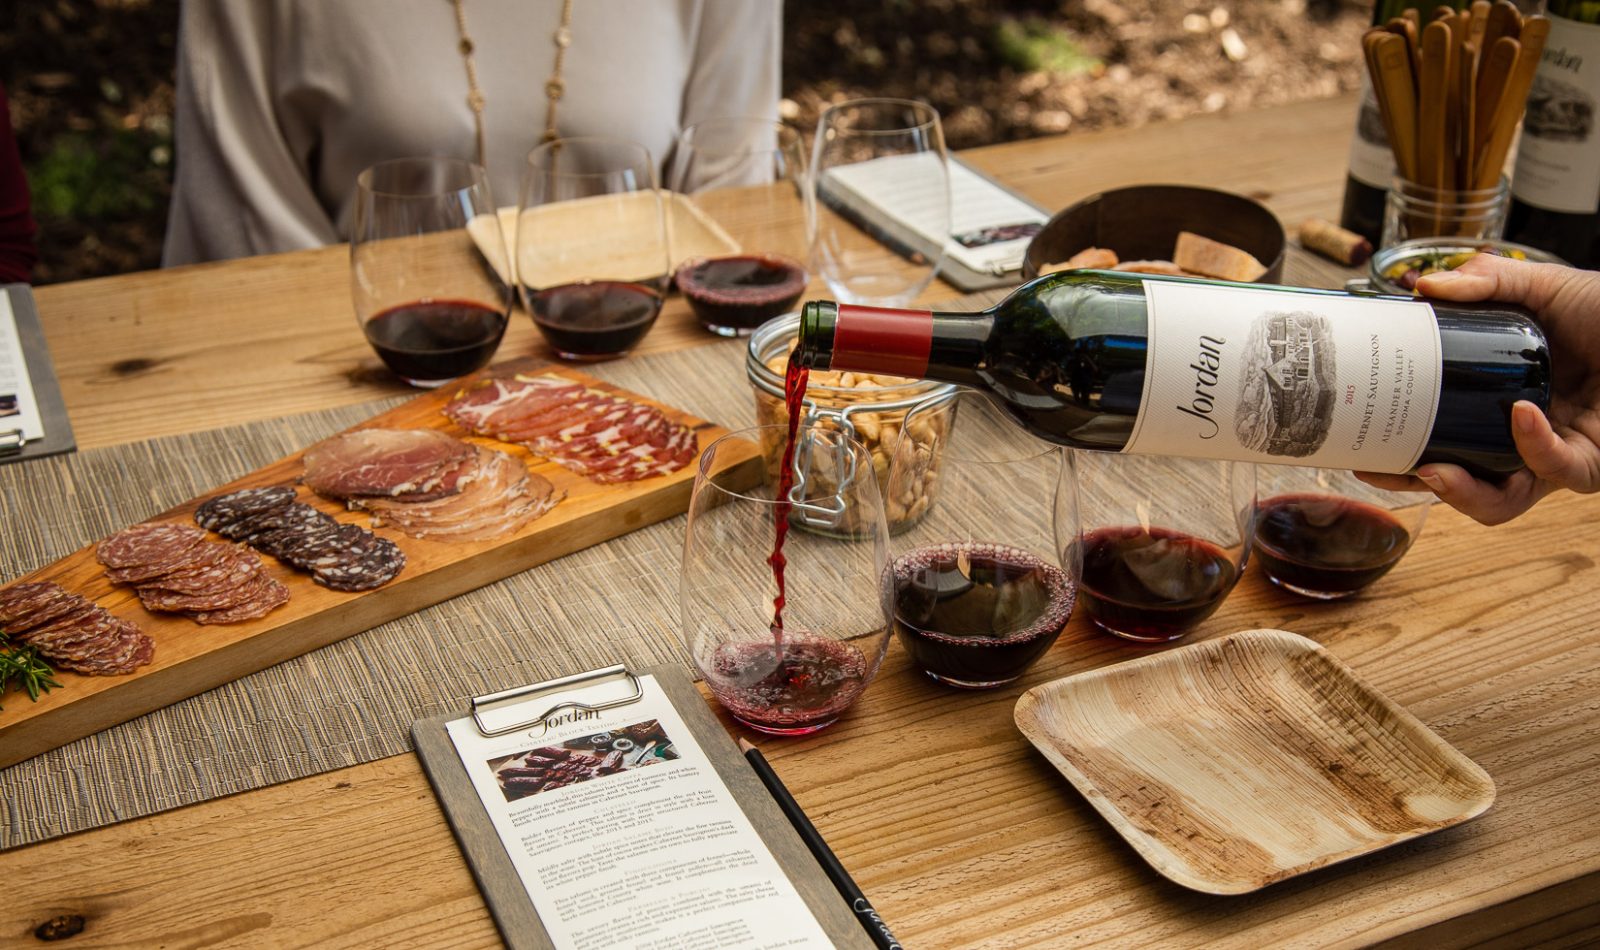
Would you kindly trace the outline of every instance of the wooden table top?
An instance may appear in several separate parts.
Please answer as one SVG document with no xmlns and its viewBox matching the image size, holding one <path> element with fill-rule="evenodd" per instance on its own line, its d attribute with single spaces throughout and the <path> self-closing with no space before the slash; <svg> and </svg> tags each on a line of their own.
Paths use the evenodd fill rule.
<svg viewBox="0 0 1600 950">
<path fill-rule="evenodd" d="M 1439 506 L 1401 568 L 1350 603 L 1313 604 L 1276 590 L 1253 570 L 1195 638 L 1255 627 L 1287 628 L 1315 639 L 1489 771 L 1499 787 L 1495 807 L 1468 824 L 1237 898 L 1189 892 L 1154 873 L 1014 729 L 1010 712 L 1021 691 L 1045 681 L 1147 652 L 1093 632 L 1080 617 L 1022 682 L 984 693 L 955 694 L 916 675 L 897 645 L 859 706 L 819 737 L 761 743 L 769 758 L 898 936 L 910 947 L 1363 945 L 1390 939 L 1406 947 L 1600 942 L 1600 629 L 1600 542 L 1592 532 L 1600 501 L 1560 495 L 1509 526 L 1487 529 Z M 80 942 L 134 946 L 496 946 L 497 933 L 414 756 L 402 755 L 1 853 L 0 945 L 33 945 L 32 928 L 59 913 L 88 918 Z M 36 297 L 81 446 L 87 448 L 357 402 L 392 392 L 350 314 L 347 251 L 339 247 L 40 288 Z M 1355 103 L 1347 97 L 1233 116 L 1212 116 L 1140 129 L 992 147 L 964 157 L 1050 208 L 1106 187 L 1157 181 L 1208 184 L 1260 197 L 1291 227 L 1306 216 L 1336 217 Z M 674 300 L 640 352 L 696 346 L 708 339 Z M 537 351 L 535 334 L 525 317 L 515 318 L 500 357 Z M 925 302 L 956 295 L 935 284 Z"/>
</svg>

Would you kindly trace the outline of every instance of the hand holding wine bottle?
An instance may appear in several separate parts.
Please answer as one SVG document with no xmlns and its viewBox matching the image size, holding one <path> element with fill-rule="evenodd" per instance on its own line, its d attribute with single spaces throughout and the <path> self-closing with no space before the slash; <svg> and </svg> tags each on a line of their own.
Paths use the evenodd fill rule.
<svg viewBox="0 0 1600 950">
<path fill-rule="evenodd" d="M 1527 466 L 1497 484 L 1477 479 L 1457 465 L 1423 464 L 1412 476 L 1357 473 L 1365 482 L 1384 489 L 1434 492 L 1439 499 L 1486 525 L 1499 524 L 1517 517 L 1547 495 L 1562 488 L 1582 493 L 1600 492 L 1600 273 L 1547 264 L 1536 264 L 1480 254 L 1456 270 L 1432 274 L 1419 281 L 1418 290 L 1432 298 L 1457 302 L 1496 301 L 1523 305 L 1535 313 L 1548 338 L 1554 355 L 1553 392 L 1548 417 L 1529 401 L 1518 401 L 1513 408 L 1511 429 L 1516 448 Z"/>
</svg>

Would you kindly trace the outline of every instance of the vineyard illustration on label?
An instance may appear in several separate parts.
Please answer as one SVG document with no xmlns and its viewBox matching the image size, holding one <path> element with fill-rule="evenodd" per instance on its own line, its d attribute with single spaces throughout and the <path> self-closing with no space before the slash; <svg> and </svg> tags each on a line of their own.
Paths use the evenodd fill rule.
<svg viewBox="0 0 1600 950">
<path fill-rule="evenodd" d="M 1556 142 L 1583 143 L 1593 134 L 1596 103 L 1589 94 L 1576 86 L 1543 74 L 1537 74 L 1527 100 L 1524 128 L 1525 135 Z"/>
<path fill-rule="evenodd" d="M 1305 457 L 1317 452 L 1331 430 L 1336 396 L 1335 352 L 1330 319 L 1310 311 L 1266 312 L 1254 319 L 1244 349 L 1239 397 L 1234 422 L 1235 432 L 1242 446 L 1274 456 Z"/>
</svg>

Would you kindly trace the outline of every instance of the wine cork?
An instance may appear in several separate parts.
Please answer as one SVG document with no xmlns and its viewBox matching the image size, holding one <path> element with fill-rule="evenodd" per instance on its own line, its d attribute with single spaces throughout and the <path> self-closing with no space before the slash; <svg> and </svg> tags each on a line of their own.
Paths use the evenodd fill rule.
<svg viewBox="0 0 1600 950">
<path fill-rule="evenodd" d="M 1298 237 L 1302 246 L 1337 262 L 1350 266 L 1357 266 L 1366 262 L 1372 254 L 1372 245 L 1366 238 L 1324 219 L 1309 219 L 1300 226 Z"/>
</svg>

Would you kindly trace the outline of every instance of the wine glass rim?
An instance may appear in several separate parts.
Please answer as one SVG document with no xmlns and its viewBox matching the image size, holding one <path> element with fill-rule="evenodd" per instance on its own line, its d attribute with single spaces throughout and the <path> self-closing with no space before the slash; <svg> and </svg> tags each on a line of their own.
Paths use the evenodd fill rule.
<svg viewBox="0 0 1600 950">
<path fill-rule="evenodd" d="M 360 172 L 356 180 L 358 189 L 371 195 L 394 199 L 428 200 L 486 185 L 488 180 L 486 170 L 475 162 L 452 156 L 407 156 L 377 162 Z M 407 166 L 422 168 L 447 168 L 455 172 L 464 172 L 466 180 L 461 184 L 443 185 L 426 191 L 410 190 L 396 190 L 374 186 L 373 179 L 380 172 Z"/>
<path fill-rule="evenodd" d="M 938 112 L 928 103 L 918 100 L 890 97 L 867 97 L 848 100 L 831 105 L 820 114 L 818 121 L 818 130 L 829 128 L 830 117 L 848 110 L 892 106 L 905 108 L 924 117 L 922 121 L 894 128 L 857 129 L 853 128 L 831 128 L 832 132 L 843 135 L 901 135 L 908 132 L 936 128 L 941 124 Z"/>
<path fill-rule="evenodd" d="M 728 497 L 774 507 L 780 503 L 777 498 L 763 498 L 732 490 L 714 481 L 710 466 L 716 450 L 723 443 L 737 439 L 755 443 L 759 451 L 761 444 L 759 433 L 768 430 L 780 432 L 787 441 L 788 424 L 768 424 L 747 427 L 729 432 L 717 438 L 700 454 L 697 471 L 697 482 Z M 820 431 L 841 438 L 858 461 L 871 456 L 870 450 L 856 438 L 846 436 L 838 430 L 826 426 L 801 424 L 797 430 L 797 436 L 807 431 Z"/>
<path fill-rule="evenodd" d="M 525 164 L 529 170 L 538 169 L 541 173 L 570 178 L 601 178 L 613 176 L 620 172 L 640 168 L 654 170 L 654 159 L 648 147 L 634 140 L 608 136 L 571 136 L 557 138 L 537 145 L 527 153 Z M 563 145 L 583 147 L 599 147 L 634 152 L 639 162 L 620 165 L 599 171 L 556 170 L 545 163 L 546 157 L 554 153 Z"/>
<path fill-rule="evenodd" d="M 778 151 L 783 148 L 783 139 L 797 141 L 800 136 L 799 131 L 780 120 L 764 116 L 746 115 L 727 115 L 703 119 L 683 127 L 678 136 L 679 142 L 686 143 L 691 147 L 703 148 L 693 143 L 694 133 L 718 126 L 738 126 L 743 125 L 769 128 L 776 131 L 780 138 L 779 145 L 771 149 L 744 149 L 753 152 Z"/>
</svg>

